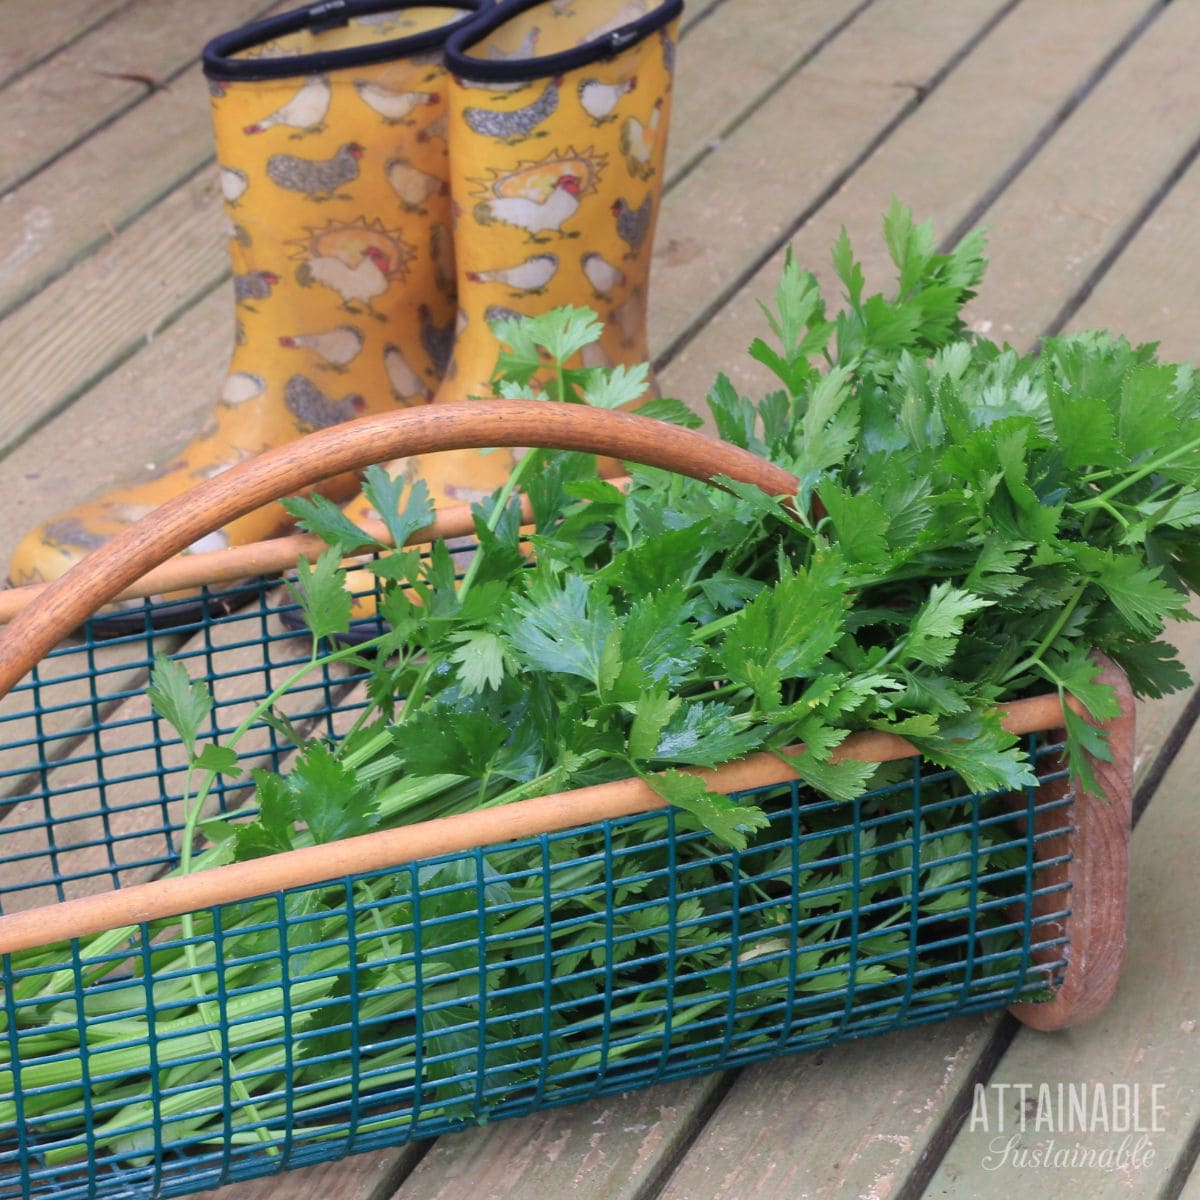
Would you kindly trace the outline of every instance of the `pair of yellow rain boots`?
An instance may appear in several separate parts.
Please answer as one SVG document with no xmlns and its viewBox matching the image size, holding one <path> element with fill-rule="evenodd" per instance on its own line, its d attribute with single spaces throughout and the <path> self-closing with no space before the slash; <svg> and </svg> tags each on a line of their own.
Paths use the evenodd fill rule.
<svg viewBox="0 0 1200 1200">
<path fill-rule="evenodd" d="M 660 199 L 680 0 L 384 0 L 329 0 L 221 35 L 205 51 L 236 298 L 235 349 L 210 426 L 159 471 L 62 514 L 26 535 L 11 561 L 10 581 L 19 584 L 55 579 L 93 548 L 167 499 L 267 449 L 359 415 L 486 394 L 498 347 L 488 323 L 513 314 L 533 315 L 562 304 L 591 305 L 606 323 L 589 365 L 643 362 L 647 357 L 645 318 L 651 245 Z M 438 505 L 479 499 L 503 483 L 513 463 L 508 452 L 456 451 L 391 466 L 426 481 Z M 198 552 L 275 536 L 289 528 L 290 517 L 276 504 L 235 521 L 189 548 Z M 322 493 L 339 502 L 354 498 L 358 479 L 345 476 L 322 485 Z M 346 510 L 355 519 L 372 514 L 361 495 Z"/>
</svg>

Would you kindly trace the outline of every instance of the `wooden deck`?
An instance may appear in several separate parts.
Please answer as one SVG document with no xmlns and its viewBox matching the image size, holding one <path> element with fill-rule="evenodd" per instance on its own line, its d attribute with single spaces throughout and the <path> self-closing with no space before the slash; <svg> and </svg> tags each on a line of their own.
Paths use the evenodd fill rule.
<svg viewBox="0 0 1200 1200">
<path fill-rule="evenodd" d="M 829 245 L 843 223 L 866 258 L 869 282 L 886 281 L 879 216 L 896 194 L 949 238 L 978 222 L 990 227 L 992 268 L 971 313 L 978 328 L 1026 348 L 1048 331 L 1104 326 L 1159 343 L 1171 359 L 1200 361 L 1200 70 L 1200 2 L 1180 0 L 689 0 L 653 289 L 651 341 L 666 391 L 695 401 L 721 369 L 750 392 L 763 382 L 744 350 L 761 325 L 755 301 L 773 288 L 786 247 L 827 278 Z M 1200 1199 L 1200 953 L 1200 873 L 1195 868 L 1196 696 L 1180 695 L 1141 709 L 1130 956 L 1118 999 L 1096 1023 L 1064 1034 L 1031 1034 L 1006 1015 L 962 1020 L 658 1088 L 221 1191 L 221 1200 L 425 1200 L 467 1196 L 474 1200 L 754 1200 L 853 1197 L 869 1200 L 1022 1195 Z M 198 47 L 209 34 L 267 11 L 261 0 L 0 0 L 0 496 L 0 559 L 29 525 L 121 478 L 129 463 L 161 463 L 201 425 L 223 375 L 232 306 Z M 976 1083 L 1159 1083 L 1166 1114 L 1149 1163 L 1124 1171 L 986 1165 L 992 1135 L 969 1128 Z M 1194 674 L 1200 672 L 1200 632 L 1188 625 L 1173 631 Z M 1100 1149 L 1115 1139 L 1097 1132 L 1077 1139 Z"/>
</svg>

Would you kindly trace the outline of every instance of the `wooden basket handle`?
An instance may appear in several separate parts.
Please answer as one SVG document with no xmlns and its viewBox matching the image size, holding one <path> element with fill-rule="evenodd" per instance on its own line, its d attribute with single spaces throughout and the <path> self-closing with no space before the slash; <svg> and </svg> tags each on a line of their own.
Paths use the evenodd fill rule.
<svg viewBox="0 0 1200 1200">
<path fill-rule="evenodd" d="M 207 533 L 258 508 L 334 476 L 398 458 L 457 449 L 528 446 L 584 452 L 618 458 L 707 481 L 721 474 L 754 486 L 773 496 L 794 495 L 799 481 L 788 472 L 744 450 L 696 432 L 631 413 L 539 401 L 492 400 L 397 411 L 364 418 L 315 433 L 236 466 L 174 498 L 112 538 L 53 583 L 0 634 L 0 697 L 6 694 L 55 645 L 146 572 L 175 555 Z"/>
</svg>

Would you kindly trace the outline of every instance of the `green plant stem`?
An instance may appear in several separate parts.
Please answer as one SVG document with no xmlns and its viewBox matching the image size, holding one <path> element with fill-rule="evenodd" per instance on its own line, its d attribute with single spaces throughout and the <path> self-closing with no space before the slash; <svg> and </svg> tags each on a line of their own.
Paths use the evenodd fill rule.
<svg viewBox="0 0 1200 1200">
<path fill-rule="evenodd" d="M 315 657 L 296 671 L 254 707 L 250 713 L 228 738 L 224 744 L 234 749 L 254 724 L 300 681 L 314 670 L 356 655 L 381 643 L 387 635 L 380 635 L 375 638 L 355 646 L 343 648 L 321 657 Z M 194 839 L 196 826 L 201 812 L 217 776 L 217 772 L 208 771 L 191 811 L 185 815 L 184 837 L 181 847 L 181 864 L 191 861 L 190 842 Z"/>
<path fill-rule="evenodd" d="M 181 932 L 185 942 L 185 957 L 189 970 L 189 984 L 197 1002 L 197 1007 L 206 1025 L 221 1026 L 220 1015 L 206 999 L 196 949 L 193 913 L 189 912 L 181 915 L 180 922 Z M 190 763 L 186 772 L 184 794 L 185 820 L 180 849 L 180 874 L 189 874 L 192 868 L 193 848 L 199 816 L 215 773 L 209 772 L 205 787 L 188 806 L 194 769 Z M 272 1139 L 264 1127 L 244 1081 L 234 1078 L 230 1081 L 233 1093 L 246 1108 L 247 1115 L 258 1126 L 259 1140 L 268 1144 Z M 215 1027 L 207 1030 L 207 1039 L 213 1051 L 219 1055 L 225 1054 L 225 1049 Z M 268 1145 L 267 1154 L 278 1155 L 278 1149 Z"/>
<path fill-rule="evenodd" d="M 507 508 L 509 501 L 529 469 L 531 463 L 540 457 L 539 450 L 531 450 L 516 465 L 501 489 L 486 523 L 486 528 L 491 532 L 495 531 Z M 479 566 L 484 556 L 483 552 L 477 551 L 471 561 L 458 589 L 458 593 L 460 604 L 468 594 L 478 573 Z M 561 365 L 559 369 L 561 379 Z"/>
<path fill-rule="evenodd" d="M 1063 630 L 1091 581 L 1085 579 L 1078 583 L 1072 595 L 1047 633 L 1033 653 L 1012 667 L 1003 678 L 1002 683 L 1006 683 L 1031 669 L 1040 663 L 1044 654 Z"/>
<path fill-rule="evenodd" d="M 1100 506 L 1142 479 L 1174 461 L 1191 453 L 1200 448 L 1200 437 L 1153 459 L 1127 476 L 1123 480 L 1096 496 L 1072 505 L 1078 511 L 1086 511 Z"/>
</svg>

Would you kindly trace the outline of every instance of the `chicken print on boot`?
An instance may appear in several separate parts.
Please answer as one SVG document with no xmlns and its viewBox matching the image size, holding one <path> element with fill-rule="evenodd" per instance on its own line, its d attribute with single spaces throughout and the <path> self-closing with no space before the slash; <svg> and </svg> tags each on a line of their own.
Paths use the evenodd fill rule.
<svg viewBox="0 0 1200 1200">
<path fill-rule="evenodd" d="M 580 180 L 574 175 L 564 174 L 556 180 L 551 191 L 540 201 L 533 196 L 510 195 L 482 201 L 475 207 L 474 215 L 477 222 L 486 227 L 497 221 L 525 230 L 531 243 L 545 243 L 552 239 L 537 235 L 550 231 L 569 237 L 579 237 L 579 231 L 564 233 L 561 226 L 578 212 L 580 201 Z"/>
<path fill-rule="evenodd" d="M 630 174 L 643 180 L 649 179 L 654 173 L 652 162 L 662 120 L 663 101 L 660 97 L 655 102 L 648 120 L 644 124 L 633 117 L 627 118 L 622 128 L 621 146 Z"/>
<path fill-rule="evenodd" d="M 360 172 L 359 162 L 365 151 L 358 143 L 350 142 L 342 145 L 332 157 L 326 160 L 311 160 L 292 155 L 278 154 L 270 156 L 267 163 L 267 175 L 281 189 L 299 192 L 317 202 L 335 199 L 351 199 L 338 190 L 357 179 Z"/>
<path fill-rule="evenodd" d="M 364 343 L 364 336 L 361 330 L 351 325 L 340 325 L 334 329 L 321 333 L 289 335 L 278 338 L 282 347 L 292 349 L 307 349 L 313 351 L 321 361 L 317 365 L 319 369 L 340 373 L 344 373 L 361 351 Z"/>
<path fill-rule="evenodd" d="M 594 78 L 585 79 L 579 84 L 578 93 L 581 105 L 597 127 L 616 119 L 614 111 L 622 98 L 636 87 L 636 75 L 615 83 L 607 83 Z"/>
<path fill-rule="evenodd" d="M 407 407 L 427 403 L 433 398 L 433 390 L 409 364 L 398 347 L 388 344 L 384 352 L 384 363 L 394 399 L 400 404 Z"/>
<path fill-rule="evenodd" d="M 290 135 L 293 140 L 323 131 L 332 95 L 329 81 L 324 76 L 314 76 L 307 79 L 291 100 L 260 120 L 243 128 L 246 135 L 261 134 L 276 126 L 283 126 L 295 131 Z"/>
<path fill-rule="evenodd" d="M 219 171 L 220 184 L 223 197 L 229 207 L 235 207 L 248 187 L 248 178 L 244 172 L 235 168 L 221 167 Z"/>
<path fill-rule="evenodd" d="M 423 304 L 418 309 L 420 320 L 420 338 L 422 346 L 431 360 L 438 375 L 444 373 L 449 362 L 453 350 L 455 335 L 455 324 L 454 320 L 440 326 L 435 322 L 428 306 Z"/>
<path fill-rule="evenodd" d="M 545 131 L 535 132 L 540 125 L 551 117 L 558 109 L 561 77 L 548 83 L 540 97 L 528 105 L 509 111 L 500 111 L 478 107 L 469 107 L 463 110 L 463 118 L 474 133 L 498 139 L 506 144 L 514 144 L 532 136 L 545 136 Z"/>
<path fill-rule="evenodd" d="M 538 254 L 513 267 L 477 272 L 467 272 L 466 277 L 472 283 L 502 283 L 512 289 L 514 297 L 542 294 L 559 269 L 559 259 L 555 254 Z"/>
<path fill-rule="evenodd" d="M 510 307 L 499 305 L 489 305 L 485 310 L 485 321 L 490 328 L 499 322 L 522 320 L 522 314 Z"/>
<path fill-rule="evenodd" d="M 607 300 L 614 288 L 625 286 L 626 278 L 625 273 L 610 263 L 599 253 L 591 252 L 583 254 L 581 262 L 584 272 L 592 286 L 595 299 Z"/>
<path fill-rule="evenodd" d="M 363 250 L 361 260 L 353 266 L 338 255 L 318 256 L 300 264 L 296 270 L 296 277 L 301 286 L 320 284 L 336 292 L 342 299 L 342 309 L 355 314 L 365 311 L 382 322 L 386 317 L 375 309 L 372 302 L 386 292 L 390 285 L 390 263 L 385 253 L 376 246 L 368 246 Z"/>
<path fill-rule="evenodd" d="M 244 371 L 237 371 L 228 375 L 222 388 L 220 402 L 222 407 L 233 408 L 258 398 L 266 391 L 266 381 L 259 375 Z"/>
<path fill-rule="evenodd" d="M 46 543 L 56 548 L 80 550 L 86 553 L 99 548 L 108 540 L 107 535 L 93 532 L 78 518 L 69 516 L 52 520 L 43 526 L 42 534 Z"/>
<path fill-rule="evenodd" d="M 323 394 L 317 386 L 304 376 L 296 374 L 287 381 L 284 398 L 285 406 L 295 419 L 297 428 L 301 433 L 309 433 L 351 420 L 365 410 L 363 396 L 356 394 L 348 395 L 339 400 L 334 400 Z"/>
<path fill-rule="evenodd" d="M 235 302 L 244 305 L 254 311 L 249 302 L 253 300 L 265 300 L 270 296 L 272 288 L 280 282 L 279 277 L 271 271 L 259 270 L 233 276 Z"/>
<path fill-rule="evenodd" d="M 406 158 L 390 159 L 386 166 L 386 175 L 388 182 L 399 199 L 406 212 L 425 213 L 425 202 L 433 195 L 448 195 L 449 190 L 447 181 L 442 177 L 419 169 Z"/>
<path fill-rule="evenodd" d="M 396 92 L 369 80 L 359 80 L 354 84 L 360 98 L 389 125 L 410 125 L 414 123 L 412 115 L 419 107 L 437 105 L 440 99 L 437 94 L 425 91 L 407 92 Z"/>
<path fill-rule="evenodd" d="M 636 258 L 644 243 L 650 230 L 653 211 L 653 199 L 649 194 L 636 211 L 622 198 L 618 199 L 611 208 L 616 220 L 618 236 L 631 248 L 625 257 L 628 261 Z"/>
</svg>

